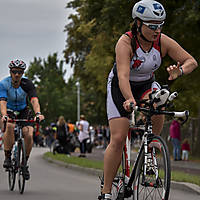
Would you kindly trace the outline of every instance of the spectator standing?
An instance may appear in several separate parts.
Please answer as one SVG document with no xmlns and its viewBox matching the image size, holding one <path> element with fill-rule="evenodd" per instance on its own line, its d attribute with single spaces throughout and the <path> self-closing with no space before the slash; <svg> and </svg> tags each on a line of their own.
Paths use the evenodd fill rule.
<svg viewBox="0 0 200 200">
<path fill-rule="evenodd" d="M 103 126 L 99 125 L 98 129 L 97 130 L 98 145 L 97 148 L 103 148 L 104 147 L 103 144 Z"/>
<path fill-rule="evenodd" d="M 103 126 L 103 148 L 106 149 L 109 143 L 110 138 L 109 127 L 107 126 Z"/>
<path fill-rule="evenodd" d="M 190 146 L 188 142 L 188 139 L 184 139 L 184 140 L 181 147 L 182 153 L 182 160 L 184 160 L 188 161 L 188 158 L 190 150 Z"/>
<path fill-rule="evenodd" d="M 67 129 L 68 131 L 66 120 L 65 122 L 64 116 L 60 116 L 57 123 L 57 139 L 62 147 L 63 147 L 63 151 L 64 151 L 63 153 L 67 154 L 69 157 L 70 153 L 68 144 L 69 142 L 68 133 Z"/>
<path fill-rule="evenodd" d="M 53 138 L 55 141 L 57 134 L 57 127 L 56 123 L 52 122 L 54 123 L 51 123 L 51 130 Z"/>
<path fill-rule="evenodd" d="M 67 127 L 68 125 L 68 130 L 69 134 L 74 134 L 75 128 L 75 126 L 72 122 L 71 124 L 71 120 L 68 120 Z"/>
<path fill-rule="evenodd" d="M 87 121 L 86 120 L 84 115 L 81 115 L 80 118 L 79 129 L 79 133 L 78 138 L 80 142 L 80 153 L 79 157 L 86 157 L 85 152 L 86 154 L 86 144 L 87 140 L 89 137 L 89 122 Z"/>
<path fill-rule="evenodd" d="M 174 161 L 181 160 L 181 143 L 180 145 L 181 137 L 180 124 L 178 120 L 173 120 L 170 126 L 170 137 L 172 142 L 173 148 L 173 155 Z"/>
<path fill-rule="evenodd" d="M 51 128 L 51 126 L 47 126 L 44 131 L 45 141 L 45 145 L 47 145 L 50 149 L 51 151 L 51 146 L 54 140 L 53 135 Z"/>
</svg>

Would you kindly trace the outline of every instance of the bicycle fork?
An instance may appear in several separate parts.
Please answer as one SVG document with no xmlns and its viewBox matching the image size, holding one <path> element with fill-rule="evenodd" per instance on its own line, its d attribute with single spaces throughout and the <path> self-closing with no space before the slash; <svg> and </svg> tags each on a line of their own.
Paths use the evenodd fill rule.
<svg viewBox="0 0 200 200">
<path fill-rule="evenodd" d="M 153 136 L 152 131 L 152 126 L 151 124 L 148 128 L 147 132 L 145 132 L 143 137 L 144 143 L 144 166 L 142 180 L 142 185 L 148 187 L 157 187 L 157 184 L 155 184 L 151 182 L 146 181 L 145 178 L 148 172 L 150 174 L 155 174 L 156 178 L 157 181 L 158 177 L 158 169 L 156 156 L 155 151 L 156 150 L 152 147 L 151 149 L 148 143 L 151 142 L 152 136 Z M 146 168 L 150 167 L 149 168 L 149 169 Z"/>
</svg>

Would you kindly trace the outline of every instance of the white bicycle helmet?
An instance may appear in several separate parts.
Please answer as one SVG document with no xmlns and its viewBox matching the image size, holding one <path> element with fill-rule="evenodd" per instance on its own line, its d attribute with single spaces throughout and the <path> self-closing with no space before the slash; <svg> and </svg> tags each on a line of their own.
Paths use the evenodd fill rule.
<svg viewBox="0 0 200 200">
<path fill-rule="evenodd" d="M 15 68 L 19 68 L 23 70 L 27 69 L 26 68 L 26 64 L 21 60 L 14 60 L 16 61 L 11 61 L 8 66 L 10 69 Z"/>
<path fill-rule="evenodd" d="M 134 6 L 132 10 L 132 17 L 133 19 L 138 18 L 142 20 L 143 21 L 164 21 L 166 17 L 166 13 L 164 8 L 161 3 L 158 2 L 153 0 L 142 0 L 138 2 L 134 5 Z"/>
</svg>

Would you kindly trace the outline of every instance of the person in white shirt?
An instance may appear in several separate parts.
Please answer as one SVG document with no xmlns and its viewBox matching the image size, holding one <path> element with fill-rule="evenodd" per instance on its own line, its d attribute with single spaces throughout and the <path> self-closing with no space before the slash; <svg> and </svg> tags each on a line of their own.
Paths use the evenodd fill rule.
<svg viewBox="0 0 200 200">
<path fill-rule="evenodd" d="M 85 120 L 85 116 L 83 115 L 80 116 L 79 131 L 79 136 L 78 136 L 80 143 L 80 153 L 79 157 L 86 157 L 85 152 L 86 154 L 86 144 L 87 140 L 89 137 L 89 122 Z"/>
</svg>

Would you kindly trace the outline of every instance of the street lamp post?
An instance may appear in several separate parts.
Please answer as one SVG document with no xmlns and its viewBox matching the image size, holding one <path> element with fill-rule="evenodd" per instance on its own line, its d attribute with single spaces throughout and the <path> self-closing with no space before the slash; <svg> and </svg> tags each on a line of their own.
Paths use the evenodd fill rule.
<svg viewBox="0 0 200 200">
<path fill-rule="evenodd" d="M 78 81 L 76 82 L 77 90 L 77 120 L 79 123 L 80 119 L 80 82 Z"/>
</svg>

